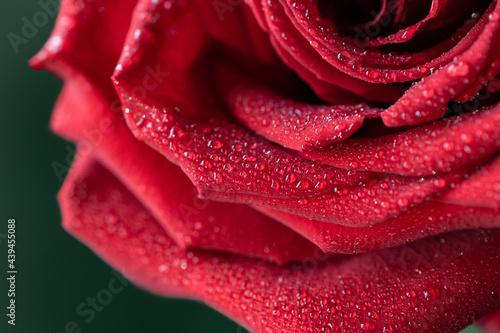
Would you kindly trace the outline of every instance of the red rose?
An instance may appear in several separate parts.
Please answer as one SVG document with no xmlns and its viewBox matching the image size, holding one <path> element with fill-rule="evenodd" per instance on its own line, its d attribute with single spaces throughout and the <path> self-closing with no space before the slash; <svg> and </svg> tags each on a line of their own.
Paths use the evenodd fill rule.
<svg viewBox="0 0 500 333">
<path fill-rule="evenodd" d="M 59 195 L 65 228 L 136 283 L 158 294 L 192 297 L 207 302 L 254 332 L 415 332 L 455 332 L 500 307 L 500 230 L 500 160 L 500 114 L 498 73 L 500 68 L 500 4 L 495 1 L 390 1 L 219 0 L 211 1 L 118 0 L 65 1 L 51 38 L 31 64 L 57 73 L 66 82 L 50 122 L 54 131 L 79 144 L 79 153 Z M 484 324 L 494 332 L 494 319 Z"/>
</svg>

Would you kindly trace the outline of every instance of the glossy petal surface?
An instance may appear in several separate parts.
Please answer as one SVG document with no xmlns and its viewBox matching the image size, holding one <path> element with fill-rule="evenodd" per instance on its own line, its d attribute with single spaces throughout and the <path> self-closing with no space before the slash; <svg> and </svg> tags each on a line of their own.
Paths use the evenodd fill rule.
<svg viewBox="0 0 500 333">
<path fill-rule="evenodd" d="M 350 331 L 366 329 L 377 331 L 389 330 L 398 331 L 424 330 L 428 332 L 456 331 L 470 323 L 475 318 L 500 305 L 498 271 L 500 267 L 499 251 L 500 235 L 494 231 L 459 232 L 420 241 L 413 244 L 375 253 L 329 259 L 320 257 L 312 260 L 314 266 L 294 266 L 282 268 L 258 261 L 233 256 L 181 251 L 162 230 L 154 219 L 112 175 L 100 165 L 88 160 L 79 163 L 65 184 L 59 196 L 63 210 L 64 227 L 134 282 L 156 293 L 197 298 L 214 306 L 255 332 L 297 331 Z M 116 218 L 114 227 L 110 228 L 106 217 L 111 211 Z M 394 299 L 400 300 L 395 307 Z"/>
</svg>

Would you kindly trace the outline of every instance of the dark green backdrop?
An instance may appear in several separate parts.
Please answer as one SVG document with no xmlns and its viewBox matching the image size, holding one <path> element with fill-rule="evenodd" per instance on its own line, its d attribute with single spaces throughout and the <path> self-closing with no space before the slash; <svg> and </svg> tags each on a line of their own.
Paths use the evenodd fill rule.
<svg viewBox="0 0 500 333">
<path fill-rule="evenodd" d="M 95 297 L 98 292 L 106 287 L 112 276 L 111 269 L 88 249 L 63 231 L 60 225 L 60 215 L 55 196 L 61 184 L 51 166 L 53 161 L 65 164 L 68 143 L 50 133 L 48 126 L 49 117 L 61 84 L 49 73 L 31 71 L 26 62 L 41 47 L 51 31 L 53 19 L 41 26 L 25 44 L 19 44 L 17 54 L 8 38 L 9 32 L 22 36 L 23 17 L 31 21 L 40 8 L 36 0 L 2 0 L 0 6 L 1 43 L 0 48 L 0 102 L 1 107 L 0 128 L 0 196 L 1 217 L 0 224 L 0 301 L 1 315 L 0 332 L 45 333 L 65 332 L 65 324 L 74 320 L 84 332 L 100 333 L 119 332 L 198 332 L 237 333 L 246 331 L 231 321 L 202 304 L 190 301 L 165 299 L 155 296 L 129 285 L 120 293 L 88 325 L 76 312 L 76 307 L 88 297 Z M 7 246 L 5 238 L 8 218 L 15 218 L 17 222 L 17 299 L 16 327 L 7 325 L 6 309 L 8 305 L 6 276 L 7 266 Z M 480 332 L 471 327 L 467 332 Z"/>
</svg>

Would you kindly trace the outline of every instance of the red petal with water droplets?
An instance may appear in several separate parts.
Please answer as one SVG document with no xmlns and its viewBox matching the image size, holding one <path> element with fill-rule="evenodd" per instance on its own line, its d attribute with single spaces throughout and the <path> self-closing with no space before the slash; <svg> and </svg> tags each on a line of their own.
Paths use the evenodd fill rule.
<svg viewBox="0 0 500 333">
<path fill-rule="evenodd" d="M 59 194 L 65 228 L 131 280 L 149 290 L 163 295 L 188 296 L 208 303 L 254 332 L 300 331 L 307 332 L 320 331 L 331 332 L 344 330 L 399 331 L 453 332 L 462 329 L 476 319 L 500 306 L 498 270 L 500 270 L 500 233 L 496 231 L 481 231 L 459 232 L 419 241 L 413 244 L 374 253 L 328 259 L 322 256 L 313 257 L 307 262 L 282 268 L 263 262 L 229 255 L 191 252 L 186 253 L 178 248 L 158 225 L 154 219 L 114 177 L 100 165 L 93 163 L 80 163 L 73 171 Z M 113 229 L 106 222 L 106 216 L 111 213 L 117 218 Z M 395 307 L 395 299 L 400 300 Z"/>
<path fill-rule="evenodd" d="M 120 61 L 123 68 L 115 73 L 115 84 L 121 100 L 125 109 L 128 122 L 136 136 L 163 154 L 173 162 L 179 164 L 197 187 L 202 191 L 223 191 L 237 195 L 244 194 L 265 194 L 270 197 L 282 198 L 307 196 L 333 192 L 337 188 L 351 187 L 373 178 L 373 175 L 341 170 L 307 160 L 286 149 L 270 143 L 245 129 L 226 121 L 226 117 L 219 111 L 213 99 L 205 96 L 210 95 L 209 82 L 205 82 L 204 88 L 196 89 L 201 79 L 196 80 L 177 68 L 179 52 L 173 52 L 174 48 L 157 48 L 158 43 L 169 45 L 178 45 L 181 49 L 189 46 L 182 46 L 187 40 L 171 34 L 165 33 L 174 21 L 189 30 L 195 18 L 191 15 L 177 15 L 173 12 L 168 13 L 154 21 L 142 21 L 143 11 L 154 13 L 162 4 L 145 3 L 141 5 L 145 8 L 137 12 L 131 30 L 143 32 L 138 38 L 130 34 L 126 42 L 129 50 L 141 50 L 140 55 L 136 53 L 124 52 Z M 149 63 L 165 64 L 165 70 L 172 74 L 143 98 L 138 99 L 133 90 L 141 84 Z M 152 35 L 153 30 L 157 34 L 154 39 L 140 37 Z M 185 68 L 190 64 L 185 59 L 181 67 Z M 187 96 L 183 95 L 185 87 Z M 172 94 L 164 94 L 167 90 Z"/>
<path fill-rule="evenodd" d="M 304 159 L 292 152 L 263 140 L 254 134 L 232 123 L 222 122 L 215 122 L 211 124 L 189 123 L 178 117 L 172 110 L 150 107 L 145 111 L 143 103 L 127 97 L 126 89 L 122 90 L 122 86 L 118 85 L 122 100 L 129 111 L 126 115 L 136 137 L 152 146 L 173 162 L 179 164 L 202 193 L 206 191 L 218 191 L 233 195 L 254 194 L 278 198 L 301 197 L 333 192 L 336 188 L 350 188 L 375 177 L 375 175 L 339 169 Z"/>
<path fill-rule="evenodd" d="M 314 220 L 352 227 L 365 227 L 374 225 L 385 221 L 392 217 L 396 216 L 418 204 L 448 190 L 449 183 L 453 180 L 457 181 L 460 177 L 450 176 L 446 179 L 434 177 L 418 179 L 406 178 L 398 176 L 386 176 L 353 188 L 338 189 L 332 194 L 314 196 L 297 199 L 276 199 L 258 195 L 236 196 L 222 192 L 206 191 L 203 196 L 215 200 L 251 204 L 274 209 Z"/>
<path fill-rule="evenodd" d="M 488 24 L 470 49 L 430 76 L 422 80 L 417 84 L 408 89 L 402 97 L 382 114 L 382 119 L 387 126 L 403 126 L 414 125 L 437 119 L 443 116 L 450 101 L 458 98 L 464 100 L 472 99 L 482 86 L 496 75 L 500 69 L 500 60 L 499 56 L 500 48 L 500 23 L 497 17 L 500 13 L 500 4 L 498 4 L 494 12 L 489 15 L 490 19 Z M 468 90 L 467 97 L 463 95 Z"/>
<path fill-rule="evenodd" d="M 486 12 L 473 28 L 474 19 L 471 23 L 466 23 L 463 29 L 459 29 L 456 34 L 435 46 L 420 52 L 398 54 L 394 52 L 383 52 L 376 49 L 365 49 L 361 48 L 365 43 L 349 37 L 341 37 L 337 31 L 336 23 L 321 17 L 316 4 L 305 1 L 287 1 L 283 0 L 278 3 L 270 3 L 263 0 L 259 5 L 255 2 L 250 3 L 255 13 L 264 13 L 268 27 L 273 39 L 292 57 L 296 58 L 299 63 L 306 64 L 309 70 L 319 77 L 331 80 L 340 76 L 332 69 L 337 69 L 363 81 L 375 83 L 385 83 L 409 81 L 425 77 L 471 47 L 484 28 L 494 4 Z M 410 39 L 411 33 L 407 30 L 391 36 L 390 41 L 395 42 L 399 39 Z M 337 80 L 339 85 L 350 89 L 350 85 Z M 467 15 L 467 8 L 463 8 L 461 16 Z M 430 17 L 436 9 L 437 5 L 431 8 Z"/>
<path fill-rule="evenodd" d="M 233 56 L 250 52 L 249 56 L 235 57 L 235 64 L 246 64 L 249 58 L 266 63 L 262 68 L 249 61 L 247 70 L 269 70 L 268 76 L 280 78 L 283 69 L 244 4 L 234 8 L 236 16 L 218 23 L 209 4 L 184 1 L 141 1 L 137 7 L 117 74 L 117 87 L 128 108 L 126 117 L 135 134 L 163 154 L 135 140 L 118 114 L 120 104 L 107 81 L 119 53 L 134 3 L 97 0 L 84 3 L 66 0 L 61 11 L 63 17 L 46 47 L 32 62 L 38 67 L 44 65 L 67 79 L 51 125 L 58 131 L 86 145 L 100 162 L 93 161 L 90 155 L 76 162 L 59 196 L 66 228 L 137 283 L 159 294 L 191 296 L 207 302 L 257 332 L 358 330 L 363 329 L 403 331 L 423 330 L 433 332 L 456 331 L 500 305 L 498 272 L 500 235 L 497 231 L 456 233 L 370 254 L 327 258 L 312 242 L 328 252 L 354 253 L 395 246 L 449 230 L 500 227 L 498 210 L 489 194 L 487 207 L 466 207 L 425 200 L 436 196 L 448 182 L 429 178 L 420 183 L 412 179 L 341 170 L 305 159 L 231 123 L 230 117 L 222 112 L 212 86 L 212 48 L 214 40 L 225 45 L 224 52 Z M 379 62 L 374 52 L 337 53 L 331 60 L 328 54 L 304 51 L 304 59 L 290 53 L 294 45 L 281 43 L 283 36 L 267 12 L 258 11 L 259 25 L 279 33 L 270 37 L 276 51 L 321 97 L 335 105 L 358 94 L 370 100 L 391 102 L 399 98 L 405 86 L 368 83 L 414 80 L 447 63 L 446 57 L 463 53 L 477 37 L 485 35 L 486 15 L 477 23 L 462 41 L 433 63 L 433 53 L 452 45 L 445 43 L 420 54 L 388 56 L 386 62 Z M 380 170 L 408 175 L 429 175 L 484 161 L 498 150 L 498 134 L 494 128 L 495 108 L 464 117 L 457 117 L 440 130 L 461 131 L 459 147 L 454 153 L 424 151 L 422 157 L 427 162 L 426 152 L 439 159 L 437 164 L 418 164 L 416 157 L 410 172 L 401 161 L 359 170 Z M 270 219 L 246 206 L 200 200 L 188 178 L 161 154 L 180 164 L 204 194 L 228 195 L 233 202 L 254 196 L 251 205 L 264 200 L 298 214 L 327 219 L 318 207 L 298 208 L 299 200 L 314 200 L 352 191 L 347 201 L 335 201 L 345 207 L 330 220 L 352 227 L 320 222 L 260 207 Z M 496 66 L 476 69 L 484 79 L 474 80 L 450 98 L 464 102 L 496 75 Z M 485 199 L 476 189 L 494 174 L 486 167 L 456 187 L 458 192 L 476 188 L 475 202 Z M 327 63 L 349 59 L 365 58 L 366 64 L 353 70 L 361 76 L 354 78 Z M 286 140 L 280 131 L 264 134 L 287 147 L 304 147 L 306 140 Z M 265 259 L 261 261 L 227 254 L 218 254 L 188 249 L 220 250 Z M 390 150 L 386 136 L 374 143 L 397 157 L 402 151 Z M 373 192 L 376 202 L 356 201 L 353 196 Z M 425 63 L 403 73 L 383 70 L 389 62 L 394 70 Z M 411 132 L 411 140 L 430 133 L 428 127 Z M 303 264 L 279 267 L 265 261 L 283 263 L 301 259 Z M 298 45 L 314 46 L 311 40 L 296 36 Z M 332 138 L 317 137 L 321 145 L 330 143 Z M 364 66 L 378 64 L 380 68 L 366 72 Z M 421 146 L 405 152 L 419 156 Z M 89 39 L 97 40 L 93 48 L 84 47 Z M 317 112 L 316 106 L 302 105 L 306 111 Z M 245 90 L 241 94 L 245 99 L 253 96 Z M 227 179 L 219 183 L 220 170 Z M 221 165 L 221 156 L 232 163 Z M 227 29 L 242 22 L 240 29 Z M 316 270 L 303 270 L 311 263 Z M 394 299 L 404 299 L 395 308 Z M 494 53 L 484 64 L 493 63 Z M 358 119 L 351 126 L 358 126 L 362 120 Z M 441 128 L 430 128 L 434 135 Z"/>
<path fill-rule="evenodd" d="M 479 207 L 469 207 L 444 203 L 431 200 L 421 204 L 400 215 L 369 227 L 351 227 L 317 221 L 267 208 L 254 206 L 260 211 L 286 225 L 314 243 L 327 253 L 354 253 L 374 251 L 390 247 L 403 245 L 416 240 L 456 230 L 465 230 L 481 228 L 500 228 L 500 217 L 499 210 Z"/>
<path fill-rule="evenodd" d="M 500 208 L 500 157 L 496 157 L 494 160 L 482 167 L 470 177 L 457 185 L 457 187 L 440 198 L 443 201 L 466 206 Z"/>
<path fill-rule="evenodd" d="M 404 43 L 409 41 L 423 32 L 430 31 L 434 33 L 438 29 L 443 27 L 443 25 L 451 26 L 455 21 L 465 21 L 471 13 L 476 13 L 475 8 L 475 3 L 467 0 L 458 1 L 446 0 L 433 0 L 428 13 L 424 19 L 410 26 L 401 29 L 387 36 L 373 36 L 376 38 L 367 40 L 365 43 L 359 43 L 366 47 L 377 47 L 384 45 L 398 43 Z M 361 32 L 365 31 L 369 31 L 370 26 L 381 26 L 388 24 L 387 20 L 393 19 L 392 16 L 395 16 L 394 9 L 388 8 L 385 12 L 386 17 L 380 17 L 378 22 L 371 22 L 369 27 L 360 27 Z M 419 2 L 410 2 L 417 8 L 423 4 Z M 452 42 L 458 39 L 451 37 Z M 460 12 L 455 9 L 460 7 Z"/>
<path fill-rule="evenodd" d="M 98 30 L 112 15 L 125 16 L 116 10 L 132 10 L 126 6 L 113 7 L 114 1 L 105 2 L 99 1 L 87 6 L 84 10 L 73 11 L 72 3 L 64 3 L 61 14 L 64 19 L 60 19 L 53 36 L 67 35 L 74 39 L 70 41 L 63 40 L 62 52 L 51 53 L 50 42 L 33 60 L 38 68 L 48 68 L 66 80 L 51 119 L 51 127 L 57 133 L 78 143 L 81 148 L 78 155 L 97 154 L 99 158 L 139 199 L 152 213 L 179 246 L 190 249 L 195 248 L 230 252 L 269 260 L 283 264 L 290 261 L 300 260 L 313 254 L 317 247 L 282 225 L 246 206 L 220 203 L 200 199 L 195 188 L 179 168 L 168 161 L 160 154 L 134 138 L 124 121 L 120 102 L 113 89 L 109 79 L 104 82 L 97 82 L 103 74 L 111 75 L 119 56 L 119 50 L 107 50 L 106 56 L 96 53 L 83 59 L 77 57 L 80 49 L 86 49 L 85 42 L 91 35 L 99 35 L 99 47 L 105 48 L 108 44 L 117 43 L 106 39 L 119 38 L 116 30 L 108 29 L 106 34 L 89 28 L 90 23 Z M 82 23 L 67 31 L 73 20 Z M 92 64 L 101 68 L 97 73 L 89 69 Z M 106 15 L 102 15 L 102 8 L 106 8 Z M 247 237 L 257 232 L 259 236 Z M 121 33 L 122 40 L 126 37 Z"/>
<path fill-rule="evenodd" d="M 100 160 L 124 183 L 155 216 L 165 229 L 178 244 L 185 248 L 199 248 L 222 251 L 268 259 L 280 263 L 301 259 L 310 256 L 315 248 L 312 244 L 282 225 L 244 205 L 222 203 L 200 199 L 196 189 L 180 169 L 151 148 L 140 142 L 131 134 L 125 123 L 114 115 L 108 107 L 110 101 L 103 98 L 89 85 L 85 85 L 85 80 L 75 77 L 67 83 L 52 117 L 52 126 L 55 131 L 81 144 L 91 144 Z M 88 115 L 90 119 L 87 123 L 81 121 Z M 87 101 L 85 104 L 80 103 L 83 97 Z"/>
<path fill-rule="evenodd" d="M 369 108 L 366 104 L 329 106 L 323 105 L 313 105 L 287 99 L 265 88 L 249 82 L 243 76 L 235 77 L 234 81 L 226 79 L 232 75 L 225 70 L 226 83 L 231 86 L 227 94 L 226 99 L 229 109 L 245 126 L 270 140 L 288 148 L 301 151 L 308 150 L 346 139 L 357 131 L 361 126 L 365 118 L 372 118 L 380 115 L 381 109 Z"/>
<path fill-rule="evenodd" d="M 93 82 L 106 92 L 113 92 L 112 87 L 109 83 L 110 72 L 115 66 L 123 47 L 123 42 L 128 31 L 130 20 L 137 0 L 112 1 L 108 0 L 83 1 L 75 0 L 63 0 L 61 4 L 57 21 L 51 36 L 40 52 L 30 60 L 30 65 L 36 69 L 45 69 L 55 72 L 62 77 L 71 76 L 74 71 L 85 73 L 89 78 Z"/>
<path fill-rule="evenodd" d="M 391 92 L 399 88 L 389 85 L 372 84 L 355 76 L 350 73 L 345 73 L 338 68 L 327 63 L 309 44 L 309 42 L 296 31 L 291 23 L 287 21 L 286 17 L 277 19 L 280 16 L 285 16 L 277 2 L 274 6 L 269 6 L 269 3 L 263 1 L 267 22 L 270 28 L 271 35 L 273 44 L 279 54 L 286 52 L 290 57 L 313 73 L 318 78 L 323 81 L 336 85 L 367 98 L 379 101 L 389 101 L 385 98 L 392 95 Z M 364 96 L 361 91 L 367 92 Z M 291 62 L 283 59 L 287 63 Z M 278 48 L 282 49 L 281 52 Z"/>
<path fill-rule="evenodd" d="M 500 149 L 500 129 L 496 125 L 500 120 L 500 103 L 498 105 L 474 112 L 437 121 L 427 125 L 406 131 L 374 138 L 351 139 L 314 150 L 302 153 L 305 157 L 341 168 L 407 175 L 430 175 L 438 173 L 449 173 L 468 165 L 474 165 L 489 157 Z"/>
<path fill-rule="evenodd" d="M 271 259 L 281 263 L 292 260 L 309 257 L 314 250 L 308 243 L 273 221 L 255 215 L 252 211 L 241 206 L 205 201 L 197 198 L 195 192 L 186 191 L 190 186 L 185 177 L 180 171 L 151 149 L 135 140 L 122 122 L 114 121 L 105 103 L 98 98 L 90 85 L 79 82 L 75 79 L 67 82 L 52 119 L 52 126 L 58 132 L 82 143 L 87 142 L 91 138 L 97 152 L 108 167 L 128 185 L 157 218 L 177 243 L 185 247 L 214 249 Z M 270 215 L 292 228 L 329 252 L 345 252 L 349 253 L 374 250 L 403 244 L 418 238 L 460 228 L 483 227 L 493 227 L 492 213 L 475 211 L 470 208 L 457 206 L 444 211 L 463 212 L 463 215 L 454 215 L 450 218 L 451 224 L 442 220 L 444 205 L 428 207 L 424 205 L 415 211 L 372 228 L 350 228 L 328 224 L 321 230 L 323 223 L 310 221 L 296 216 L 290 216 L 283 220 L 280 216 Z M 302 231 L 304 227 L 313 229 L 320 228 L 321 232 Z M 79 103 L 81 93 L 85 96 L 88 104 Z M 247 238 L 255 230 L 259 231 L 258 237 Z M 89 123 L 84 123 L 85 116 L 90 116 Z M 169 183 L 169 187 L 161 187 L 157 185 Z M 241 208 L 242 212 L 241 217 L 235 218 Z M 295 219 L 299 223 L 289 223 L 290 219 Z M 232 214 L 221 214 L 229 210 Z M 142 158 L 129 158 L 136 155 Z M 248 219 L 248 223 L 242 222 Z"/>
</svg>

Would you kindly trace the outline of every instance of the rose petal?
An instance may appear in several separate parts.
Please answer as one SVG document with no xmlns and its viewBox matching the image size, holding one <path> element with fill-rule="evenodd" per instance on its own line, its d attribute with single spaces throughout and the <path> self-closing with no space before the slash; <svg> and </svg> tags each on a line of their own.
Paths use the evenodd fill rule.
<svg viewBox="0 0 500 333">
<path fill-rule="evenodd" d="M 448 173 L 468 165 L 474 165 L 497 152 L 500 147 L 500 129 L 495 125 L 500 119 L 500 104 L 474 112 L 457 116 L 434 122 L 430 124 L 406 131 L 373 138 L 351 139 L 333 144 L 329 146 L 302 153 L 305 157 L 341 168 L 407 175 L 430 175 L 438 173 Z"/>
<path fill-rule="evenodd" d="M 57 133 L 78 143 L 82 148 L 78 155 L 97 154 L 99 158 L 140 200 L 154 215 L 179 246 L 190 249 L 199 248 L 235 253 L 270 260 L 281 264 L 310 256 L 317 249 L 314 245 L 282 225 L 246 206 L 213 202 L 199 199 L 195 188 L 181 170 L 152 149 L 135 139 L 125 124 L 120 103 L 109 79 L 120 53 L 120 49 L 110 50 L 105 47 L 116 43 L 118 38 L 125 39 L 125 33 L 117 30 L 128 28 L 128 22 L 120 21 L 120 26 L 104 28 L 110 16 L 125 17 L 124 11 L 132 11 L 131 5 L 115 6 L 115 1 L 96 1 L 88 4 L 81 10 L 76 10 L 73 3 L 65 1 L 53 37 L 64 36 L 72 40 L 63 39 L 61 52 L 52 52 L 50 41 L 32 62 L 37 68 L 48 68 L 66 80 L 51 120 L 51 127 Z M 89 36 L 96 36 L 101 53 L 87 54 Z M 162 73 L 147 71 L 144 88 Z M 107 72 L 108 77 L 104 82 L 100 81 Z M 256 232 L 260 234 L 256 237 L 248 237 Z M 86 56 L 79 59 L 79 53 Z M 92 66 L 100 68 L 98 72 Z"/>
<path fill-rule="evenodd" d="M 371 174 L 361 174 L 344 171 L 306 160 L 289 151 L 268 142 L 232 123 L 226 122 L 227 117 L 220 111 L 209 90 L 210 84 L 202 78 L 191 77 L 197 74 L 194 54 L 180 60 L 178 49 L 190 48 L 191 40 L 182 35 L 166 33 L 173 25 L 181 31 L 191 32 L 194 16 L 182 12 L 184 4 L 174 3 L 169 11 L 154 21 L 143 21 L 143 16 L 147 17 L 162 9 L 162 3 L 145 3 L 139 4 L 130 30 L 143 32 L 137 37 L 129 35 L 124 50 L 140 50 L 140 55 L 136 52 L 125 51 L 120 60 L 121 70 L 116 72 L 114 77 L 115 85 L 126 112 L 127 121 L 136 137 L 147 143 L 182 168 L 200 190 L 225 191 L 236 194 L 265 194 L 271 197 L 295 197 L 332 192 L 334 188 L 354 186 L 365 180 L 373 178 Z M 165 64 L 164 71 L 171 73 L 168 79 L 158 83 L 157 87 L 140 99 L 134 92 L 142 83 L 144 74 L 151 63 Z M 158 44 L 172 46 L 167 48 L 157 48 Z"/>
<path fill-rule="evenodd" d="M 336 27 L 331 21 L 321 18 L 314 4 L 306 1 L 297 1 L 289 2 L 284 0 L 271 6 L 268 2 L 262 1 L 262 6 L 267 19 L 267 23 L 273 36 L 287 52 L 304 64 L 318 77 L 334 78 L 334 68 L 359 79 L 374 83 L 384 83 L 408 81 L 424 77 L 436 69 L 447 63 L 470 47 L 484 27 L 485 20 L 481 20 L 473 30 L 459 43 L 446 53 L 448 47 L 454 46 L 448 41 L 432 49 L 410 55 L 406 54 L 399 55 L 392 52 L 384 54 L 378 51 L 367 51 L 356 47 L 356 42 L 339 36 L 336 32 Z M 254 12 L 260 10 L 260 8 L 254 8 Z M 347 86 L 344 82 L 341 86 Z"/>
<path fill-rule="evenodd" d="M 398 215 L 414 206 L 439 194 L 448 190 L 448 186 L 452 180 L 459 180 L 458 176 L 454 175 L 445 178 L 435 177 L 416 179 L 394 176 L 381 177 L 370 182 L 348 189 L 340 189 L 331 194 L 319 195 L 297 199 L 293 198 L 273 198 L 263 195 L 244 195 L 236 196 L 223 192 L 208 191 L 203 192 L 203 196 L 214 200 L 251 204 L 274 209 L 319 221 L 354 227 L 363 227 L 372 226 Z"/>
<path fill-rule="evenodd" d="M 310 71 L 311 63 L 302 63 L 289 54 L 277 41 L 275 37 L 271 36 L 271 41 L 273 45 L 285 64 L 294 70 L 314 91 L 322 99 L 332 104 L 338 104 L 338 96 L 343 94 L 348 96 L 354 93 L 359 95 L 359 99 L 384 102 L 393 102 L 400 98 L 406 89 L 405 87 L 393 85 L 389 86 L 367 85 L 360 81 L 347 75 L 340 75 L 334 71 L 333 75 L 322 76 L 318 76 Z M 331 70 L 321 69 L 321 73 L 328 73 Z M 313 60 L 312 64 L 316 63 Z"/>
<path fill-rule="evenodd" d="M 323 81 L 334 84 L 355 93 L 361 95 L 361 91 L 370 92 L 364 95 L 365 98 L 371 98 L 380 102 L 384 96 L 391 95 L 391 91 L 399 89 L 389 85 L 384 85 L 372 84 L 358 78 L 350 73 L 344 73 L 340 69 L 325 62 L 322 58 L 309 44 L 309 42 L 296 32 L 292 24 L 287 22 L 287 18 L 279 4 L 277 2 L 273 7 L 263 1 L 267 22 L 270 28 L 273 44 L 277 50 L 278 54 L 283 53 L 275 46 L 277 45 L 286 52 L 299 63 L 306 67 L 309 71 L 313 72 L 316 77 Z M 285 62 L 289 62 L 284 59 Z"/>
<path fill-rule="evenodd" d="M 433 0 L 428 13 L 424 19 L 410 26 L 401 29 L 387 36 L 373 36 L 377 38 L 367 40 L 363 45 L 366 47 L 377 47 L 383 45 L 398 43 L 404 43 L 409 41 L 419 34 L 428 32 L 425 37 L 428 37 L 429 33 L 438 34 L 442 36 L 452 28 L 456 26 L 458 22 L 463 22 L 470 18 L 470 13 L 478 13 L 478 3 L 480 8 L 481 2 L 473 2 L 466 0 L 459 1 L 443 0 Z M 382 21 L 371 23 L 372 26 L 378 24 L 382 27 L 392 19 L 393 13 L 387 10 L 388 18 Z M 409 11 L 423 7 L 421 2 L 409 2 L 416 8 L 408 8 Z M 448 40 L 457 40 L 457 38 L 450 37 Z M 364 31 L 370 31 L 368 27 L 364 27 Z M 397 16 L 394 20 L 396 22 Z M 460 10 L 455 9 L 460 8 Z"/>
<path fill-rule="evenodd" d="M 106 91 L 113 92 L 112 88 L 109 84 L 110 71 L 114 68 L 123 46 L 123 42 L 128 31 L 130 19 L 137 0 L 114 1 L 108 0 L 83 1 L 75 0 L 63 0 L 61 4 L 56 24 L 51 36 L 40 52 L 30 61 L 30 65 L 36 69 L 48 69 L 63 77 L 72 75 L 73 71 L 85 73 L 93 82 Z"/>
<path fill-rule="evenodd" d="M 71 80 L 66 82 L 63 92 L 54 111 L 52 126 L 56 132 L 82 144 L 91 145 L 100 159 L 139 199 L 155 216 L 172 238 L 183 248 L 199 248 L 223 251 L 268 259 L 280 263 L 297 260 L 311 255 L 315 249 L 313 245 L 284 226 L 244 205 L 219 203 L 198 198 L 196 189 L 179 168 L 152 149 L 135 139 L 124 122 L 117 117 L 109 108 L 110 103 L 82 78 L 75 75 Z M 256 233 L 255 237 L 248 237 Z"/>
<path fill-rule="evenodd" d="M 261 212 L 268 215 L 294 230 L 318 246 L 327 253 L 354 253 L 374 251 L 389 247 L 400 246 L 426 237 L 438 235 L 450 231 L 483 228 L 500 228 L 500 217 L 499 210 L 479 207 L 471 207 L 441 203 L 431 200 L 414 207 L 407 212 L 378 224 L 368 227 L 353 227 L 321 222 L 263 207 L 255 207 Z"/>
<path fill-rule="evenodd" d="M 493 161 L 482 167 L 469 178 L 457 185 L 457 187 L 440 198 L 441 201 L 467 206 L 498 208 L 500 208 L 500 157 L 496 157 Z"/>
<path fill-rule="evenodd" d="M 480 319 L 479 323 L 478 321 L 478 326 L 479 326 L 487 332 L 490 333 L 498 333 L 500 330 L 500 310 L 498 310 Z"/>
<path fill-rule="evenodd" d="M 129 112 L 126 114 L 129 125 L 137 138 L 153 147 L 174 163 L 179 164 L 202 193 L 206 191 L 219 191 L 234 194 L 235 197 L 246 194 L 264 194 L 269 197 L 283 198 L 307 196 L 333 192 L 336 188 L 350 188 L 374 177 L 374 175 L 339 169 L 312 162 L 300 157 L 292 152 L 270 143 L 234 124 L 225 122 L 209 124 L 187 122 L 175 115 L 173 111 L 167 108 L 148 107 L 144 113 L 144 103 L 128 97 L 127 89 L 118 84 L 122 101 Z"/>
<path fill-rule="evenodd" d="M 264 32 L 258 24 L 250 8 L 243 3 L 234 2 L 230 3 L 222 1 L 210 2 L 199 0 L 197 3 L 197 8 L 203 18 L 206 28 L 214 39 L 225 47 L 237 52 L 234 58 L 241 57 L 251 61 L 259 60 L 263 63 L 272 64 L 279 62 L 279 59 L 273 49 L 269 42 L 268 34 Z"/>
<path fill-rule="evenodd" d="M 254 332 L 334 331 L 339 330 L 405 331 L 448 332 L 458 331 L 476 319 L 500 306 L 498 271 L 500 267 L 499 253 L 500 233 L 496 231 L 461 232 L 424 240 L 405 246 L 373 253 L 327 260 L 322 257 L 312 258 L 309 264 L 281 268 L 264 262 L 226 255 L 216 255 L 208 253 L 183 253 L 158 225 L 153 218 L 111 174 L 98 164 L 91 163 L 74 169 L 59 195 L 65 228 L 134 282 L 158 294 L 188 296 L 207 302 Z M 112 212 L 116 218 L 116 228 L 109 228 L 105 217 Z"/>
<path fill-rule="evenodd" d="M 500 4 L 496 4 L 495 10 L 489 15 L 489 21 L 479 37 L 469 49 L 448 64 L 406 91 L 402 97 L 382 114 L 382 119 L 387 126 L 405 126 L 418 124 L 437 119 L 443 116 L 449 102 L 459 97 L 463 100 L 471 99 L 488 81 L 498 74 L 500 67 L 500 59 L 498 55 L 500 51 L 500 30 L 499 26 Z M 468 98 L 463 97 L 463 93 L 468 89 Z M 469 89 L 472 81 L 473 90 Z"/>
<path fill-rule="evenodd" d="M 319 147 L 335 142 L 344 140 L 357 131 L 361 126 L 365 118 L 372 118 L 380 115 L 381 110 L 369 107 L 365 104 L 328 106 L 307 104 L 284 98 L 270 90 L 250 82 L 241 75 L 237 76 L 227 70 L 219 69 L 220 74 L 225 77 L 225 84 L 230 86 L 226 99 L 230 111 L 247 127 L 270 140 L 288 148 L 301 151 Z"/>
</svg>

